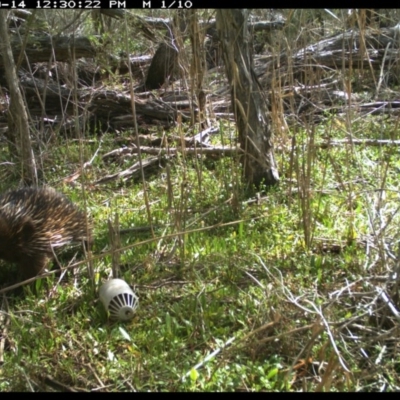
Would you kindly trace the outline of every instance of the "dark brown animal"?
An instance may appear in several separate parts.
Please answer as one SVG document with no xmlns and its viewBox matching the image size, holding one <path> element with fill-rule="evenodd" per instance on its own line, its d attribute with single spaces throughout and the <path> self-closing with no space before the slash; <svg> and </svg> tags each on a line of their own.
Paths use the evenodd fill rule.
<svg viewBox="0 0 400 400">
<path fill-rule="evenodd" d="M 85 216 L 68 198 L 49 187 L 28 187 L 10 191 L 0 196 L 0 258 L 8 262 L 16 264 L 22 279 L 28 279 L 41 273 L 49 262 L 54 256 L 53 249 L 74 242 L 86 240 L 88 233 Z"/>
</svg>

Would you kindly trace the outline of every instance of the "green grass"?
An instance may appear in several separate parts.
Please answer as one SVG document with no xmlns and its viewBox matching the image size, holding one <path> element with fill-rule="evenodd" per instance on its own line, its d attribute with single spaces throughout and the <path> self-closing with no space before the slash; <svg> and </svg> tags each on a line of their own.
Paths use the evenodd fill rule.
<svg viewBox="0 0 400 400">
<path fill-rule="evenodd" d="M 400 360 L 396 347 L 395 320 L 393 314 L 377 295 L 376 288 L 382 288 L 390 296 L 396 295 L 394 284 L 384 279 L 395 267 L 387 252 L 390 242 L 398 241 L 398 196 L 399 190 L 397 149 L 393 147 L 354 146 L 348 145 L 326 149 L 311 146 L 310 136 L 317 145 L 327 133 L 333 139 L 345 138 L 344 122 L 329 120 L 313 132 L 295 131 L 297 147 L 290 160 L 290 145 L 277 155 L 282 183 L 257 199 L 246 195 L 239 165 L 234 158 L 196 161 L 189 157 L 178 157 L 170 163 L 170 188 L 164 167 L 148 177 L 144 187 L 140 180 L 117 181 L 95 186 L 91 182 L 132 165 L 133 159 L 105 163 L 100 156 L 119 146 L 110 133 L 102 138 L 102 150 L 75 185 L 63 184 L 63 179 L 77 171 L 80 159 L 78 143 L 61 141 L 43 151 L 42 171 L 46 182 L 63 192 L 90 214 L 94 223 L 95 288 L 91 283 L 86 265 L 82 265 L 61 282 L 55 277 L 42 278 L 34 287 L 26 287 L 24 296 L 7 295 L 8 309 L 0 326 L 5 337 L 4 363 L 0 368 L 0 391 L 54 390 L 137 391 L 223 391 L 378 390 L 397 391 Z M 120 274 L 139 294 L 140 304 L 133 321 L 125 323 L 108 321 L 96 291 L 100 284 L 111 276 L 111 259 L 107 223 L 117 212 L 121 229 L 148 226 L 147 230 L 121 234 Z M 393 138 L 397 125 L 377 117 L 357 119 L 351 128 L 357 138 Z M 83 149 L 84 161 L 91 159 L 99 145 L 95 139 Z M 221 123 L 222 139 L 229 143 L 229 133 Z M 84 204 L 80 184 L 85 181 L 86 200 Z M 10 180 L 2 179 L 4 189 L 15 185 Z M 148 197 L 150 216 L 146 210 L 144 189 Z M 7 153 L 4 148 L 0 156 L 5 162 Z M 62 256 L 64 266 L 70 260 Z"/>
</svg>

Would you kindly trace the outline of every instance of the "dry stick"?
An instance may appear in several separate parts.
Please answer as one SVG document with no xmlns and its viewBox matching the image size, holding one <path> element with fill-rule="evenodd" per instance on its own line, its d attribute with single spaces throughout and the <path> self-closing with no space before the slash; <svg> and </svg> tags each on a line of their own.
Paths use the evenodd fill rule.
<svg viewBox="0 0 400 400">
<path fill-rule="evenodd" d="M 142 158 L 141 154 L 139 138 L 138 127 L 137 123 L 136 114 L 135 96 L 133 88 L 133 80 L 132 75 L 131 64 L 132 63 L 128 62 L 130 96 L 133 118 L 135 134 L 136 134 L 136 145 L 138 149 L 138 159 L 140 166 L 141 175 L 143 188 L 143 192 L 145 203 L 147 215 L 151 229 L 151 233 L 154 238 L 155 236 L 154 231 L 152 227 L 152 221 L 151 214 L 150 205 L 148 197 L 148 193 L 146 189 L 146 184 L 142 162 Z M 125 13 L 124 17 L 125 27 L 125 45 L 127 50 L 129 49 L 127 17 Z"/>
<path fill-rule="evenodd" d="M 400 320 L 400 314 L 392 302 L 386 294 L 381 288 L 377 287 L 376 286 L 376 291 L 378 294 L 386 304 L 388 306 L 392 313 L 399 322 Z"/>
<path fill-rule="evenodd" d="M 243 222 L 254 221 L 265 218 L 267 217 L 264 214 L 263 216 L 244 219 L 233 221 L 226 223 L 219 223 L 211 226 L 199 228 L 188 230 L 184 232 L 177 232 L 163 236 L 162 239 L 173 238 L 185 234 L 185 235 L 198 232 L 207 231 L 212 229 L 236 225 Z M 53 275 L 55 273 L 59 271 L 53 270 L 40 275 L 18 283 L 5 288 L 0 290 L 0 294 L 2 294 L 19 287 L 35 281 L 42 278 Z M 149 239 L 126 246 L 121 248 L 120 251 L 121 252 L 140 246 L 160 240 L 160 237 L 154 237 Z M 75 268 L 82 265 L 87 264 L 87 260 L 83 260 L 63 268 L 62 270 L 66 270 L 70 269 Z M 111 254 L 111 250 L 109 252 L 97 255 L 91 255 L 90 261 L 100 260 L 105 256 Z"/>
<path fill-rule="evenodd" d="M 0 364 L 1 366 L 4 362 L 4 352 L 5 342 L 7 335 L 7 328 L 10 322 L 10 318 L 6 314 L 6 312 L 0 312 L 0 326 L 4 326 L 2 331 L 0 331 Z M 3 300 L 2 309 L 2 311 L 5 306 L 8 311 L 8 304 L 7 299 L 4 295 Z"/>
<path fill-rule="evenodd" d="M 311 329 L 315 327 L 315 323 L 302 327 L 270 337 L 264 339 L 258 340 L 258 343 L 264 343 L 268 342 L 275 341 L 280 338 L 286 336 L 293 334 Z M 279 323 L 280 317 L 278 317 L 276 321 L 269 322 L 265 324 L 253 331 L 249 333 L 239 340 L 235 345 L 230 348 L 232 349 L 237 348 L 239 344 L 243 343 L 246 340 L 257 333 L 270 328 L 274 326 Z M 230 338 L 221 349 L 218 349 L 218 352 L 225 349 L 227 346 L 227 344 L 233 342 L 234 338 Z M 293 368 L 294 364 L 290 369 L 286 370 L 289 373 Z M 209 357 L 207 360 L 208 361 Z"/>
<path fill-rule="evenodd" d="M 265 343 L 269 342 L 274 341 L 285 336 L 289 336 L 289 335 L 305 331 L 311 329 L 315 326 L 315 323 L 313 323 L 308 325 L 290 330 L 291 331 L 284 332 L 277 335 L 258 340 L 258 343 L 262 344 Z M 266 329 L 268 324 L 267 324 L 257 329 L 257 331 L 262 329 L 260 328 Z M 249 334 L 244 338 L 247 338 L 253 335 L 252 331 L 250 334 Z"/>
<path fill-rule="evenodd" d="M 400 140 L 382 140 L 368 139 L 364 140 L 356 139 L 348 140 L 332 140 L 323 142 L 318 144 L 314 144 L 315 148 L 327 149 L 331 147 L 343 146 L 351 144 L 352 145 L 378 146 L 400 146 Z"/>
<path fill-rule="evenodd" d="M 72 74 L 74 85 L 73 97 L 74 101 L 73 105 L 74 115 L 75 131 L 78 135 L 77 136 L 79 139 L 79 154 L 82 176 L 83 183 L 86 181 L 84 171 L 84 160 L 83 139 L 84 131 L 81 130 L 79 120 L 78 98 L 77 81 L 78 81 L 76 67 L 75 47 L 72 45 L 72 52 L 71 56 L 72 64 Z M 87 265 L 90 281 L 92 285 L 92 289 L 95 290 L 95 284 L 94 267 L 90 257 L 86 257 Z M 85 218 L 87 238 L 87 243 L 91 243 L 91 229 L 89 225 L 87 212 L 85 212 Z M 85 206 L 85 210 L 87 210 L 87 199 L 86 192 L 82 184 L 81 191 Z M 90 255 L 91 251 L 89 244 L 87 251 L 85 248 L 84 252 Z"/>
<path fill-rule="evenodd" d="M 146 158 L 143 162 L 144 167 L 154 165 L 154 163 L 159 161 L 159 156 L 163 156 L 169 159 L 179 153 L 191 154 L 198 155 L 198 149 L 194 148 L 187 148 L 183 150 L 179 148 L 169 148 L 169 149 L 150 147 L 141 147 L 140 149 L 136 148 L 126 149 L 118 149 L 111 152 L 106 155 L 107 156 L 124 153 L 125 154 L 141 153 L 154 154 L 158 156 L 153 158 Z M 312 144 L 314 148 L 328 149 L 334 146 L 339 146 L 348 144 L 357 145 L 369 145 L 373 146 L 388 145 L 400 146 L 400 141 L 382 140 L 354 140 L 350 141 L 330 141 L 317 144 Z M 127 178 L 139 170 L 142 172 L 139 161 L 127 169 L 101 178 L 94 183 L 96 184 L 105 183 L 118 178 Z M 206 155 L 220 155 L 233 156 L 240 152 L 244 153 L 246 152 L 238 147 L 222 147 L 202 148 L 201 154 Z M 285 150 L 277 148 L 277 152 Z M 292 152 L 298 147 L 292 147 Z M 254 157 L 253 155 L 247 154 L 248 157 Z"/>
<path fill-rule="evenodd" d="M 389 42 L 386 47 L 385 50 L 382 61 L 381 66 L 379 77 L 379 80 L 376 89 L 376 96 L 378 96 L 380 89 L 381 86 L 384 79 L 384 74 L 385 58 L 386 60 L 388 50 L 392 43 L 393 42 Z M 374 76 L 373 73 L 372 76 Z"/>
<path fill-rule="evenodd" d="M 25 371 L 25 369 L 22 369 L 21 371 L 23 375 L 26 380 L 27 385 L 28 385 L 31 392 L 35 392 L 35 391 L 32 385 L 31 379 L 29 379 Z M 38 386 L 36 382 L 35 384 Z"/>
<path fill-rule="evenodd" d="M 60 29 L 59 29 L 57 33 L 52 36 L 58 36 L 67 31 L 68 28 L 75 24 L 80 18 L 83 13 L 86 13 L 86 15 L 84 18 L 85 21 L 89 16 L 91 14 L 84 11 L 86 10 L 80 10 L 75 16 L 73 20 L 69 23 L 68 23 Z M 74 30 L 75 32 L 76 27 L 73 28 L 75 28 Z M 29 32 L 28 29 L 27 32 Z"/>
<path fill-rule="evenodd" d="M 296 333 L 300 331 L 307 330 L 311 328 L 313 329 L 312 336 L 307 344 L 300 352 L 295 358 L 291 366 L 287 371 L 287 377 L 294 369 L 296 364 L 304 352 L 308 354 L 315 341 L 323 330 L 323 327 L 318 323 L 314 323 L 304 327 L 298 328 L 293 330 L 289 332 L 284 332 L 281 334 L 271 337 L 266 338 L 259 341 L 259 343 L 264 343 L 270 341 L 275 340 L 280 337 L 288 335 L 292 333 Z M 261 330 L 273 325 L 279 323 L 280 317 L 278 317 L 273 323 L 269 323 L 255 330 L 245 337 L 246 338 L 256 333 Z M 258 283 L 263 289 L 265 287 L 257 279 L 253 277 L 250 273 L 247 272 L 245 273 Z M 257 256 L 260 260 L 264 267 L 266 268 L 262 262 L 259 256 Z"/>
<path fill-rule="evenodd" d="M 185 147 L 184 135 L 182 127 L 182 122 L 181 115 L 178 114 L 178 127 L 181 144 L 183 164 L 182 171 L 182 178 L 180 188 L 180 198 L 178 202 L 178 209 L 175 210 L 175 225 L 178 230 L 182 232 L 186 231 L 186 222 L 187 208 L 186 206 L 188 198 L 187 177 L 187 164 L 184 151 Z M 180 265 L 182 268 L 185 258 L 185 252 L 186 244 L 185 235 L 180 235 L 176 237 L 180 249 L 180 253 L 179 257 L 180 261 Z M 173 254 L 174 250 L 170 253 Z M 181 270 L 179 268 L 179 273 Z"/>
<path fill-rule="evenodd" d="M 192 370 L 196 370 L 203 366 L 204 365 L 210 360 L 227 347 L 235 340 L 235 337 L 231 337 L 230 339 L 226 341 L 223 345 L 211 353 L 207 356 L 200 362 L 197 364 L 182 377 L 182 381 L 183 380 L 188 376 L 189 376 Z"/>
<path fill-rule="evenodd" d="M 310 313 L 314 313 L 318 314 L 323 323 L 325 327 L 332 346 L 341 364 L 345 371 L 350 372 L 346 366 L 335 343 L 333 335 L 330 329 L 329 325 L 324 316 L 322 312 L 321 308 L 317 308 L 315 304 L 311 302 L 306 299 L 304 300 L 308 303 L 313 307 L 314 311 L 312 309 L 308 309 L 300 304 L 296 298 L 294 298 L 293 294 L 282 284 L 282 288 L 284 292 L 289 292 L 286 295 L 289 301 L 294 304 L 298 307 Z M 268 274 L 269 274 L 275 279 L 276 279 L 269 271 L 262 260 L 260 256 L 256 254 L 254 254 Z M 279 274 L 282 281 L 282 275 L 280 271 L 275 268 Z M 316 326 L 315 323 L 311 325 L 312 327 Z M 319 335 L 318 328 L 317 330 Z"/>
<path fill-rule="evenodd" d="M 112 260 L 112 276 L 114 279 L 119 277 L 120 254 L 120 250 L 121 244 L 120 239 L 119 220 L 118 213 L 115 213 L 114 221 L 108 220 L 109 235 L 109 239 L 111 244 Z"/>
<path fill-rule="evenodd" d="M 19 71 L 24 57 L 26 57 L 25 51 L 27 46 L 28 39 L 30 36 L 30 31 L 34 22 L 35 16 L 37 10 L 34 10 L 31 15 L 31 18 L 25 26 L 25 36 L 23 41 L 21 45 L 20 54 L 16 64 L 16 71 Z M 19 39 L 22 39 L 20 33 L 20 29 L 17 29 L 16 31 L 18 35 Z M 29 63 L 28 61 L 28 65 L 32 65 Z M 40 100 L 40 95 L 39 98 Z"/>
<path fill-rule="evenodd" d="M 163 148 L 147 146 L 140 146 L 140 148 L 136 147 L 115 149 L 104 155 L 103 158 L 109 157 L 114 155 L 142 153 L 154 155 L 174 155 L 180 153 L 184 153 L 190 155 L 194 154 L 195 155 L 199 154 L 199 149 L 195 147 L 187 147 L 183 149 L 180 147 L 175 147 Z M 337 147 L 351 144 L 355 145 L 374 146 L 400 146 L 400 140 L 385 140 L 365 139 L 367 140 L 354 139 L 350 141 L 346 139 L 344 140 L 331 140 L 318 143 L 312 143 L 314 148 L 328 149 L 331 147 Z M 205 155 L 221 155 L 232 156 L 237 154 L 237 152 L 245 152 L 238 146 L 215 146 L 211 147 L 201 147 L 201 153 Z M 297 148 L 298 146 L 293 143 L 290 150 L 293 153 Z M 277 152 L 285 152 L 286 150 L 278 147 L 274 150 Z"/>
<path fill-rule="evenodd" d="M 340 363 L 346 372 L 350 372 L 350 371 L 345 364 L 343 359 L 342 358 L 339 350 L 336 345 L 335 340 L 328 323 L 324 316 L 321 308 L 319 308 L 313 303 L 307 300 L 306 301 L 312 305 L 314 309 L 320 317 L 322 321 L 325 326 L 326 330 L 327 333 L 334 351 L 336 354 L 338 358 Z"/>
<path fill-rule="evenodd" d="M 63 383 L 58 381 L 51 376 L 46 374 L 43 378 L 43 383 L 44 383 L 54 389 L 61 390 L 67 392 L 79 392 L 76 389 Z"/>
<path fill-rule="evenodd" d="M 104 389 L 106 387 L 99 377 L 92 365 L 90 363 L 88 364 L 87 365 L 92 372 L 96 379 L 100 385 L 100 387 L 94 390 Z"/>
<path fill-rule="evenodd" d="M 328 391 L 329 391 L 331 384 L 333 376 L 333 373 L 336 368 L 338 364 L 338 360 L 337 355 L 333 353 L 331 356 L 321 381 L 317 386 L 315 390 L 317 392 L 319 392 L 323 390 Z"/>
<path fill-rule="evenodd" d="M 142 146 L 139 148 L 136 147 L 116 149 L 104 155 L 103 158 L 109 157 L 114 155 L 142 153 L 161 156 L 164 155 L 175 155 L 179 153 L 184 154 L 192 155 L 192 154 L 196 155 L 200 153 L 199 148 L 193 147 L 174 147 L 162 148 L 146 146 Z M 241 151 L 239 147 L 232 147 L 217 146 L 213 147 L 201 147 L 201 154 L 212 155 L 235 155 L 239 151 Z"/>
<path fill-rule="evenodd" d="M 223 350 L 225 350 L 229 345 L 233 343 L 236 337 L 232 337 L 225 342 L 222 346 L 204 358 L 201 362 L 197 364 L 189 371 L 181 378 L 183 379 L 190 375 L 191 370 L 196 370 L 203 366 L 207 362 Z M 269 322 L 249 333 L 239 340 L 235 345 L 235 347 L 257 333 L 272 327 L 279 323 L 280 318 L 277 318 L 276 321 Z M 274 336 L 275 339 L 278 336 Z"/>
<path fill-rule="evenodd" d="M 308 355 L 314 344 L 316 339 L 317 339 L 323 330 L 323 327 L 321 326 L 319 321 L 314 322 L 316 323 L 310 324 L 312 325 L 311 330 L 312 328 L 312 335 L 306 346 L 302 348 L 298 354 L 294 359 L 291 365 L 288 369 L 286 373 L 288 379 L 290 375 L 303 354 L 308 354 L 303 358 L 308 359 Z"/>
</svg>

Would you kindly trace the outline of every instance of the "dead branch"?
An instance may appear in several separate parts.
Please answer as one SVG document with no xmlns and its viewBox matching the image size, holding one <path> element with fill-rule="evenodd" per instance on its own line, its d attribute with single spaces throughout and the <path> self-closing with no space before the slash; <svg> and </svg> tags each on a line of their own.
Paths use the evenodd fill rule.
<svg viewBox="0 0 400 400">
<path fill-rule="evenodd" d="M 52 55 L 54 55 L 56 61 L 63 62 L 70 62 L 72 58 L 72 54 L 76 59 L 85 57 L 88 58 L 93 58 L 96 54 L 95 48 L 91 42 L 87 37 L 77 37 L 61 36 L 57 37 L 47 36 L 36 36 L 30 35 L 27 40 L 25 51 L 26 56 L 23 60 L 24 64 L 28 63 L 48 62 Z M 20 36 L 14 35 L 11 39 L 11 44 L 13 51 L 14 59 L 17 61 L 25 38 Z M 4 68 L 2 59 L 0 57 L 0 68 Z"/>
<path fill-rule="evenodd" d="M 325 149 L 332 147 L 338 147 L 348 145 L 354 145 L 377 146 L 400 146 L 400 140 L 383 140 L 367 139 L 363 140 L 357 139 L 347 139 L 343 140 L 333 140 L 314 145 L 318 148 Z"/>
</svg>

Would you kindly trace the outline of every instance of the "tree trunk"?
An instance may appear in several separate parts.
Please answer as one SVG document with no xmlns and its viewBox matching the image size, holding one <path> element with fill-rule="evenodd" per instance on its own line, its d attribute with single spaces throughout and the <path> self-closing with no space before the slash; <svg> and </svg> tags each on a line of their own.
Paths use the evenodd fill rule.
<svg viewBox="0 0 400 400">
<path fill-rule="evenodd" d="M 196 97 L 199 111 L 199 116 L 198 118 L 202 129 L 208 128 L 205 112 L 206 100 L 206 96 L 203 87 L 203 81 L 206 63 L 205 63 L 204 34 L 204 30 L 202 31 L 199 26 L 198 15 L 197 10 L 192 9 L 188 11 L 190 17 L 189 21 L 190 38 L 192 50 L 192 57 L 190 69 L 190 76 L 192 81 L 191 90 L 192 98 L 194 92 Z"/>
<path fill-rule="evenodd" d="M 2 56 L 5 69 L 5 74 L 10 94 L 10 104 L 8 114 L 8 129 L 7 138 L 9 142 L 10 155 L 20 160 L 22 180 L 25 185 L 37 184 L 30 138 L 29 131 L 28 118 L 22 96 L 20 90 L 10 43 L 7 26 L 7 10 L 0 10 L 0 35 L 1 39 L 0 46 L 0 55 Z"/>
<path fill-rule="evenodd" d="M 216 18 L 218 33 L 221 43 L 225 66 L 231 89 L 231 97 L 237 125 L 240 145 L 244 152 L 242 159 L 245 179 L 249 185 L 254 185 L 258 188 L 261 184 L 272 185 L 280 181 L 273 152 L 271 125 L 265 98 L 261 92 L 261 88 L 253 69 L 253 63 L 250 54 L 249 44 L 250 40 L 247 23 L 249 11 L 241 9 L 228 9 L 224 10 L 217 10 Z"/>
</svg>

